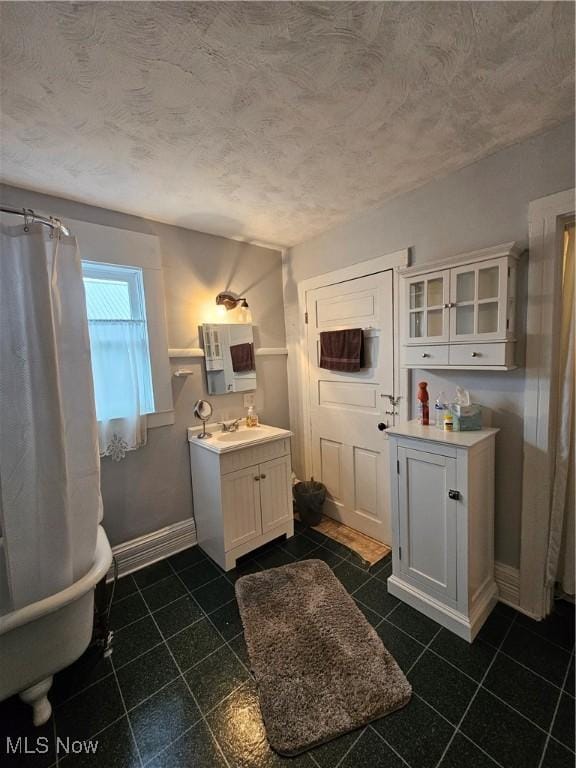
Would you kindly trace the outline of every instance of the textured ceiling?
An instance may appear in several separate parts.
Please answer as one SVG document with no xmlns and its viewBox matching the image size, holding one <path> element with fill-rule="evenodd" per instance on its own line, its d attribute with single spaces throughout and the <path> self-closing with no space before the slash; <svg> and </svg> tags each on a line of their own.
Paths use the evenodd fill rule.
<svg viewBox="0 0 576 768">
<path fill-rule="evenodd" d="M 565 120 L 573 113 L 574 63 L 573 3 L 547 2 L 412 2 L 256 3 L 245 2 L 1 3 L 2 130 L 1 177 L 5 182 L 204 231 L 286 245 L 301 242 L 384 200 Z"/>
</svg>

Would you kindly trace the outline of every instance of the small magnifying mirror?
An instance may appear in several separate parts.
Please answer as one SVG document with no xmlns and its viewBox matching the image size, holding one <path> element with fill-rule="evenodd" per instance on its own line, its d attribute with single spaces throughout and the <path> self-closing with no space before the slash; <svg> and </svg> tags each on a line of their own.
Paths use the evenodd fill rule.
<svg viewBox="0 0 576 768">
<path fill-rule="evenodd" d="M 206 432 L 206 423 L 212 415 L 213 411 L 212 405 L 208 401 L 200 399 L 195 403 L 193 411 L 195 417 L 203 422 L 202 432 L 197 435 L 197 439 L 205 439 L 211 437 L 211 433 Z"/>
</svg>

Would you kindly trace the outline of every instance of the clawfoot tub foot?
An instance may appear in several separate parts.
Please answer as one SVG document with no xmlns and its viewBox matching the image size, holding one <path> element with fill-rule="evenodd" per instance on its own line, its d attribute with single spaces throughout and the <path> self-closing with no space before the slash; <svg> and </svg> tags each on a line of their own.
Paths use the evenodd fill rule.
<svg viewBox="0 0 576 768">
<path fill-rule="evenodd" d="M 52 712 L 52 707 L 48 699 L 47 694 L 53 682 L 53 677 L 50 676 L 20 693 L 19 696 L 22 701 L 33 707 L 33 722 L 36 727 L 40 726 L 44 724 L 50 719 Z"/>
</svg>

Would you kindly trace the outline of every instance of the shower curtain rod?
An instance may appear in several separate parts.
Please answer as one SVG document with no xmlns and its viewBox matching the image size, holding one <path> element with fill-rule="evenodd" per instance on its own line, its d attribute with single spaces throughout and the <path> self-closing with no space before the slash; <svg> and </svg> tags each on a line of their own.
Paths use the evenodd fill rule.
<svg viewBox="0 0 576 768">
<path fill-rule="evenodd" d="M 32 209 L 22 208 L 15 208 L 8 206 L 0 205 L 0 213 L 8 213 L 23 216 L 25 220 L 25 224 L 30 219 L 29 223 L 38 223 L 53 229 L 59 229 L 66 237 L 70 234 L 69 230 L 62 223 L 58 218 L 50 217 L 46 217 L 35 213 Z"/>
</svg>

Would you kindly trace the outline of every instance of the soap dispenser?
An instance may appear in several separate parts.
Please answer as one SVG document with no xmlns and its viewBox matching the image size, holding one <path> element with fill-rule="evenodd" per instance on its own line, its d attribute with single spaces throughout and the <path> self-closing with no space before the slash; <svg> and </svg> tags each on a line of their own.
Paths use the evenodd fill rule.
<svg viewBox="0 0 576 768">
<path fill-rule="evenodd" d="M 248 409 L 246 420 L 246 427 L 258 427 L 258 417 L 256 413 L 253 404 Z"/>
</svg>

